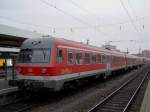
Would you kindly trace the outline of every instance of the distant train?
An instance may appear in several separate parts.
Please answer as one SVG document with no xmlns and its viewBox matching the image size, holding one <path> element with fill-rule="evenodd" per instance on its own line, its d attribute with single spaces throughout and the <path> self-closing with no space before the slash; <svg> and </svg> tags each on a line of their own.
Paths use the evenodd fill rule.
<svg viewBox="0 0 150 112">
<path fill-rule="evenodd" d="M 150 58 L 144 58 L 144 64 L 150 64 Z"/>
<path fill-rule="evenodd" d="M 120 70 L 126 70 L 131 68 L 140 66 L 143 64 L 144 60 L 143 58 L 128 54 L 110 50 L 105 49 L 89 45 L 83 44 L 76 42 L 64 39 L 55 38 L 51 37 L 52 38 L 40 38 L 28 39 L 24 41 L 21 47 L 21 48 L 18 61 L 16 65 L 17 76 L 17 80 L 12 80 L 10 81 L 10 85 L 16 85 L 22 88 L 22 87 L 31 89 L 32 88 L 49 88 L 55 91 L 62 89 L 65 85 L 69 84 L 73 84 L 72 82 L 82 79 L 88 78 L 91 77 L 100 77 L 107 78 L 112 72 Z"/>
</svg>

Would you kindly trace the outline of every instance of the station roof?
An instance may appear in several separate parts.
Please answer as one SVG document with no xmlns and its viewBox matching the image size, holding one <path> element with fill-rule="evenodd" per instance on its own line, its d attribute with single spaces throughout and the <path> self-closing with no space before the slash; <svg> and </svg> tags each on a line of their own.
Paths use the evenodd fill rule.
<svg viewBox="0 0 150 112">
<path fill-rule="evenodd" d="M 30 38 L 40 37 L 43 35 L 35 32 L 33 32 L 17 28 L 8 26 L 6 25 L 1 25 L 0 23 L 0 46 L 3 47 L 20 47 L 22 43 L 25 39 Z"/>
</svg>

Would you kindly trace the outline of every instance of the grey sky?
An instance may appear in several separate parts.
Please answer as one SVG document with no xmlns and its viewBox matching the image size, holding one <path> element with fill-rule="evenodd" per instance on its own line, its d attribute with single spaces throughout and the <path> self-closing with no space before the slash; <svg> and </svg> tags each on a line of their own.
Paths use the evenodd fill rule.
<svg viewBox="0 0 150 112">
<path fill-rule="evenodd" d="M 150 32 L 150 0 L 122 0 L 125 7 L 128 11 L 131 17 L 130 19 L 128 16 L 125 9 L 121 6 L 120 0 L 0 0 L 0 24 L 4 24 L 33 31 L 34 29 L 38 32 L 52 35 L 57 37 L 64 38 L 72 40 L 85 42 L 88 38 L 93 46 L 94 45 L 101 46 L 106 41 L 129 40 L 139 40 L 135 42 L 123 41 L 110 43 L 117 45 L 117 47 L 123 51 L 126 51 L 127 47 L 132 53 L 137 53 L 140 46 L 142 50 L 146 49 L 150 49 L 150 36 L 149 38 Z M 132 19 L 133 23 L 131 25 L 131 20 Z M 65 15 L 63 12 L 60 11 L 65 11 Z M 144 24 L 144 29 L 142 28 Z M 121 30 L 119 29 L 121 25 Z"/>
</svg>

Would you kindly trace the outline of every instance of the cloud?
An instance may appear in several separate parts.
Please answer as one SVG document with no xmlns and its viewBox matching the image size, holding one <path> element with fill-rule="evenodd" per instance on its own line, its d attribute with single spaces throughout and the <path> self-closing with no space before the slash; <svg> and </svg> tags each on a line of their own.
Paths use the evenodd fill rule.
<svg viewBox="0 0 150 112">
<path fill-rule="evenodd" d="M 150 1 L 148 0 L 136 1 L 138 0 L 129 0 L 130 4 L 128 1 L 123 1 L 133 20 L 135 25 L 139 31 L 137 32 L 133 26 L 125 11 L 120 4 L 119 0 L 79 0 L 72 0 L 74 4 L 73 4 L 67 0 L 44 0 L 47 2 L 62 10 L 68 14 L 63 13 L 55 8 L 45 4 L 39 0 L 0 0 L 0 23 L 8 25 L 26 29 L 31 31 L 35 30 L 39 32 L 49 34 L 54 36 L 66 38 L 72 40 L 86 42 L 86 39 L 89 39 L 91 44 L 95 45 L 100 46 L 106 41 L 125 40 L 148 40 L 150 33 L 150 18 L 134 21 L 142 17 L 149 16 L 150 9 L 149 5 Z M 138 52 L 139 46 L 143 49 L 150 49 L 147 42 L 136 43 L 126 42 L 114 43 L 111 43 L 117 45 L 120 50 L 126 51 L 127 48 L 131 49 L 131 52 Z M 2 19 L 2 16 L 7 17 Z M 144 29 L 142 28 L 144 24 Z M 137 17 L 134 16 L 137 15 Z M 55 33 L 54 31 L 55 28 Z"/>
</svg>

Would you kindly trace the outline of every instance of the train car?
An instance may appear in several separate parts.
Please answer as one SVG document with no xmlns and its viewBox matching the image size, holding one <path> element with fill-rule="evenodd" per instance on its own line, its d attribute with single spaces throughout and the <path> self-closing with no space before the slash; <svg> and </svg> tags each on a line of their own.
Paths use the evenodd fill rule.
<svg viewBox="0 0 150 112">
<path fill-rule="evenodd" d="M 145 58 L 147 57 L 143 58 L 144 64 L 150 64 L 150 58 Z"/>
<path fill-rule="evenodd" d="M 94 76 L 97 77 L 104 76 L 102 77 L 107 78 L 107 76 L 111 75 L 112 71 L 114 71 L 122 69 L 126 69 L 129 67 L 138 66 L 143 63 L 137 62 L 136 64 L 135 61 L 140 59 L 138 57 L 119 52 L 109 50 L 89 45 L 79 43 L 64 39 L 56 38 L 50 37 L 52 38 L 40 38 L 28 39 L 24 41 L 21 47 L 21 48 L 18 61 L 16 65 L 17 76 L 17 80 L 12 80 L 10 81 L 10 85 L 16 84 L 20 87 L 31 88 L 49 88 L 53 90 L 53 91 L 57 91 L 63 88 L 65 84 L 69 83 L 73 81 L 85 78 Z"/>
<path fill-rule="evenodd" d="M 136 65 L 142 65 L 144 63 L 143 58 L 144 57 L 138 57 L 134 55 L 127 54 L 127 64 L 128 68 L 133 68 L 134 66 L 134 68 L 138 66 Z"/>
</svg>

